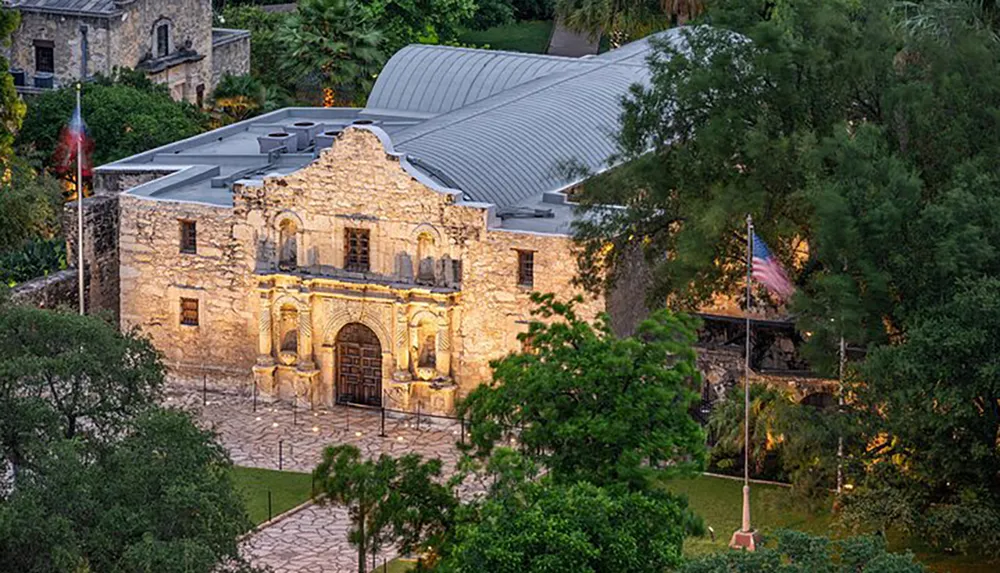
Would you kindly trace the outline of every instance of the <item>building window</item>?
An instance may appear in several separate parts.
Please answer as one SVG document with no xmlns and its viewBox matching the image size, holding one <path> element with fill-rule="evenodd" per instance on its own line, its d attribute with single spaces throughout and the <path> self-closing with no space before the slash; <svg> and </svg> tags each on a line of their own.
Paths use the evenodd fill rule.
<svg viewBox="0 0 1000 573">
<path fill-rule="evenodd" d="M 157 26 L 156 29 L 156 57 L 163 57 L 169 54 L 169 25 L 165 23 Z"/>
<path fill-rule="evenodd" d="M 345 268 L 350 271 L 365 272 L 369 270 L 370 263 L 369 246 L 369 229 L 346 228 L 345 233 Z"/>
<path fill-rule="evenodd" d="M 197 250 L 197 241 L 196 224 L 194 221 L 182 220 L 180 222 L 180 253 L 196 254 Z"/>
<path fill-rule="evenodd" d="M 40 41 L 35 41 L 34 47 L 35 51 L 35 71 L 43 73 L 54 73 L 54 43 L 50 41 Z"/>
<path fill-rule="evenodd" d="M 454 284 L 460 284 L 462 279 L 462 261 L 459 259 L 454 259 L 451 261 L 452 269 L 452 277 Z"/>
<path fill-rule="evenodd" d="M 199 84 L 196 88 L 196 104 L 199 109 L 204 108 L 205 84 Z"/>
<path fill-rule="evenodd" d="M 533 287 L 534 263 L 534 251 L 518 251 L 518 286 Z"/>
<path fill-rule="evenodd" d="M 299 230 L 295 221 L 291 219 L 284 219 L 279 226 L 279 249 L 278 266 L 279 270 L 293 270 L 297 268 L 297 238 Z"/>
<path fill-rule="evenodd" d="M 181 315 L 180 322 L 182 325 L 193 326 L 198 326 L 199 322 L 199 317 L 198 300 L 189 298 L 181 298 Z"/>
</svg>

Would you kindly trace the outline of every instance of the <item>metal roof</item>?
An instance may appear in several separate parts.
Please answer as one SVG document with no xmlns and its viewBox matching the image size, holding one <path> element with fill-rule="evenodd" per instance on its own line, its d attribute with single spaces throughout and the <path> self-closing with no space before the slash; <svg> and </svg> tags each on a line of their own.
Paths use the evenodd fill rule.
<svg viewBox="0 0 1000 573">
<path fill-rule="evenodd" d="M 426 115 L 436 115 L 458 109 L 539 77 L 558 72 L 578 69 L 590 65 L 586 60 L 531 54 L 429 45 L 410 45 L 400 50 L 389 60 L 380 73 L 368 98 L 367 107 L 371 110 L 394 110 Z"/>
<path fill-rule="evenodd" d="M 71 15 L 84 15 L 111 16 L 122 13 L 120 5 L 130 3 L 131 0 L 125 2 L 113 0 L 4 0 L 4 6 L 15 8 L 27 11 L 44 12 Z"/>
<path fill-rule="evenodd" d="M 649 40 L 642 40 L 598 57 L 558 64 L 556 69 L 524 83 L 514 66 L 497 66 L 495 83 L 515 86 L 392 134 L 393 147 L 416 160 L 415 164 L 444 177 L 472 200 L 509 207 L 539 193 L 560 189 L 572 183 L 566 169 L 567 165 L 583 166 L 592 173 L 604 170 L 616 149 L 615 135 L 619 129 L 622 99 L 632 84 L 648 82 L 648 71 L 645 59 L 652 49 Z M 405 109 L 429 110 L 429 103 L 463 98 L 465 84 L 475 85 L 480 76 L 477 67 L 464 65 L 459 61 L 441 62 L 438 68 L 422 70 L 430 77 L 444 77 L 442 67 L 455 72 L 449 84 L 440 82 L 429 97 L 426 90 L 409 90 L 411 100 L 396 102 Z M 670 41 L 679 41 L 680 33 L 675 29 L 656 35 Z M 475 49 L 457 59 L 481 57 Z M 448 53 L 445 60 L 454 60 L 454 52 L 439 48 L 435 51 Z M 460 69 L 473 78 L 461 77 Z"/>
</svg>

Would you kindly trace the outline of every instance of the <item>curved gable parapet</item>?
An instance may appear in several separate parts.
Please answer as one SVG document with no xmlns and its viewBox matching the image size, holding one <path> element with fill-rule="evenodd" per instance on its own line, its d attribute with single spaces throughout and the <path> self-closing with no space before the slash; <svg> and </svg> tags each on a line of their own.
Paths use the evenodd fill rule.
<svg viewBox="0 0 1000 573">
<path fill-rule="evenodd" d="M 550 74 L 593 66 L 598 62 L 560 57 L 487 50 L 426 45 L 410 45 L 397 52 L 387 63 L 379 75 L 367 101 L 367 109 L 424 115 L 437 115 L 461 108 L 516 86 Z"/>
</svg>

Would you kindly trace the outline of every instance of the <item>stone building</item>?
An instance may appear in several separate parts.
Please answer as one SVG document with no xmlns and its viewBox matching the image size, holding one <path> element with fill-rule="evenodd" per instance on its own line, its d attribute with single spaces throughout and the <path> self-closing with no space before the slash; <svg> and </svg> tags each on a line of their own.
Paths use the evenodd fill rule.
<svg viewBox="0 0 1000 573">
<path fill-rule="evenodd" d="M 249 72 L 250 35 L 244 30 L 212 29 L 212 0 L 3 0 L 4 9 L 17 9 L 21 16 L 20 27 L 15 31 L 10 49 L 10 64 L 19 92 L 30 93 L 71 84 L 75 81 L 98 74 L 110 75 L 116 67 L 142 69 L 155 81 L 166 85 L 175 99 L 188 101 L 200 105 L 225 73 L 239 75 Z"/>
<path fill-rule="evenodd" d="M 578 313 L 588 320 L 609 309 L 624 332 L 642 316 L 642 295 L 623 290 L 606 300 L 582 292 L 573 284 L 578 272 L 571 234 L 576 213 L 567 193 L 583 181 L 567 164 L 600 173 L 614 151 L 621 97 L 633 83 L 647 81 L 648 41 L 642 40 L 593 58 L 575 59 L 436 46 L 410 46 L 397 53 L 382 70 L 364 109 L 290 107 L 97 168 L 94 197 L 86 199 L 87 221 L 85 241 L 87 305 L 116 311 L 123 328 L 137 327 L 151 336 L 176 376 L 209 374 L 308 405 L 348 402 L 438 413 L 451 413 L 456 399 L 490 378 L 490 361 L 520 349 L 532 315 L 531 291 L 552 292 L 562 299 L 583 295 Z M 675 42 L 680 36 L 672 30 L 661 35 Z"/>
</svg>

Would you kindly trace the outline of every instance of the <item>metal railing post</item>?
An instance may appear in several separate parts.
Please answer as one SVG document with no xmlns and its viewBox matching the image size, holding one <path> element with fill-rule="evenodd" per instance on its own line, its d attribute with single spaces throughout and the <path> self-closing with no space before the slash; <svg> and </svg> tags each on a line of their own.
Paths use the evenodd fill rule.
<svg viewBox="0 0 1000 573">
<path fill-rule="evenodd" d="M 385 430 L 385 410 L 384 406 L 380 408 L 381 413 L 380 428 L 380 437 L 384 438 L 387 437 Z"/>
<path fill-rule="evenodd" d="M 283 469 L 283 440 L 279 439 L 279 460 L 278 467 L 279 471 Z"/>
</svg>

